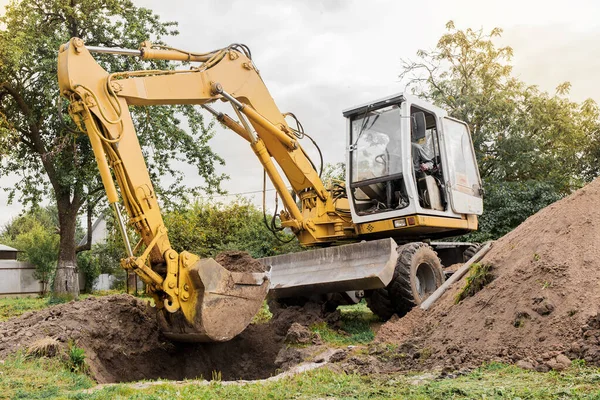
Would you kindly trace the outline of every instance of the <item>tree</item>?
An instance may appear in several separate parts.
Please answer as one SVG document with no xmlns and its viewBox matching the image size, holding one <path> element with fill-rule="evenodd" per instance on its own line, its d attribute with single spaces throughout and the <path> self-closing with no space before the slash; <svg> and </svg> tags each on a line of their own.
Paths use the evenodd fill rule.
<svg viewBox="0 0 600 400">
<path fill-rule="evenodd" d="M 174 22 L 163 22 L 149 9 L 137 7 L 129 0 L 22 0 L 12 2 L 7 6 L 5 15 L 0 18 L 0 157 L 0 176 L 15 174 L 20 177 L 20 183 L 9 189 L 11 201 L 17 195 L 23 204 L 36 205 L 44 198 L 53 198 L 57 204 L 60 239 L 56 277 L 53 288 L 56 293 L 77 296 L 79 290 L 76 275 L 76 251 L 89 249 L 90 244 L 78 250 L 75 243 L 75 233 L 78 213 L 85 207 L 90 225 L 93 211 L 103 190 L 88 139 L 76 133 L 69 121 L 56 113 L 66 109 L 55 104 L 58 97 L 56 58 L 58 47 L 73 37 L 80 37 L 87 45 L 133 48 L 137 48 L 142 41 L 149 39 L 162 44 L 162 38 L 177 34 Z M 164 195 L 163 200 L 186 193 L 219 190 L 219 183 L 225 176 L 215 173 L 215 164 L 224 162 L 209 149 L 208 140 L 213 136 L 212 123 L 205 124 L 201 114 L 192 106 L 166 106 L 162 107 L 131 107 L 133 118 L 154 182 L 162 175 L 169 175 L 173 182 L 168 188 L 157 187 L 157 192 Z M 171 68 L 167 62 L 144 62 L 131 58 L 104 55 L 97 58 L 102 66 L 109 71 L 135 70 L 145 68 Z M 206 181 L 203 186 L 183 190 L 183 176 L 174 166 L 174 160 L 197 165 L 198 174 Z"/>
<path fill-rule="evenodd" d="M 46 293 L 56 268 L 56 263 L 58 251 L 59 237 L 56 232 L 55 213 L 51 207 L 44 209 L 36 209 L 13 220 L 6 225 L 0 235 L 0 240 L 16 248 L 20 251 L 20 259 L 27 261 L 35 267 L 34 277 L 42 283 L 42 294 Z"/>
<path fill-rule="evenodd" d="M 326 183 L 332 181 L 340 181 L 345 182 L 346 176 L 346 166 L 345 162 L 338 162 L 336 163 L 329 163 L 325 164 L 323 173 L 321 177 L 322 181 Z"/>
<path fill-rule="evenodd" d="M 482 30 L 458 30 L 451 21 L 446 25 L 448 32 L 442 36 L 433 50 L 418 50 L 417 60 L 403 60 L 401 78 L 412 92 L 446 109 L 452 117 L 465 121 L 469 125 L 486 194 L 485 213 L 507 213 L 519 209 L 518 201 L 532 197 L 531 207 L 512 215 L 510 227 L 514 228 L 528 216 L 546 205 L 549 200 L 559 198 L 598 176 L 600 121 L 600 109 L 594 101 L 589 99 L 581 103 L 570 101 L 568 97 L 570 86 L 568 82 L 559 84 L 553 96 L 512 76 L 511 59 L 514 51 L 509 47 L 497 47 L 493 40 L 501 35 L 502 29 L 496 28 L 485 34 Z M 481 230 L 494 237 L 507 232 L 505 223 L 490 215 L 482 218 Z"/>
</svg>

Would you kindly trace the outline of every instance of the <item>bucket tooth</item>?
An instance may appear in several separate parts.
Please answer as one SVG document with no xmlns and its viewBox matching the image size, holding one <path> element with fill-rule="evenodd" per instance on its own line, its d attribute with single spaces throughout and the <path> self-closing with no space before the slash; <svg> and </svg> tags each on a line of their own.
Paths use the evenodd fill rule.
<svg viewBox="0 0 600 400">
<path fill-rule="evenodd" d="M 165 336 L 173 341 L 201 342 L 220 342 L 230 340 L 244 330 L 250 323 L 252 319 L 261 308 L 269 287 L 270 272 L 253 273 L 249 272 L 230 272 L 210 257 L 210 259 L 201 259 L 186 269 L 185 276 L 179 276 L 190 286 L 191 297 L 181 303 L 181 309 L 174 313 L 170 313 L 163 309 L 158 311 L 158 321 Z"/>
</svg>

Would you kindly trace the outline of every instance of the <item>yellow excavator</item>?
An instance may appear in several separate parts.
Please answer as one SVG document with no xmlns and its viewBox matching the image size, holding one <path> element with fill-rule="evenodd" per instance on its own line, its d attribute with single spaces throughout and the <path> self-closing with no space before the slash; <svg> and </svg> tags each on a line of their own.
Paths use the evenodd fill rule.
<svg viewBox="0 0 600 400">
<path fill-rule="evenodd" d="M 59 47 L 58 74 L 60 94 L 69 100 L 69 114 L 80 129 L 88 135 L 106 192 L 124 240 L 127 254 L 121 266 L 138 274 L 155 300 L 159 323 L 166 337 L 178 341 L 216 342 L 229 340 L 246 328 L 267 297 L 278 298 L 324 294 L 355 303 L 365 297 L 370 308 L 383 318 L 404 313 L 421 302 L 444 281 L 444 267 L 464 260 L 474 251 L 471 243 L 435 242 L 431 240 L 456 236 L 477 229 L 477 216 L 483 212 L 482 188 L 468 125 L 449 117 L 444 110 L 407 94 L 397 94 L 342 111 L 347 121 L 347 179 L 325 184 L 299 141 L 305 136 L 299 123 L 293 129 L 285 119 L 295 115 L 279 111 L 245 46 L 236 44 L 209 53 L 195 53 L 144 42 L 138 50 L 87 46 L 78 37 Z M 213 114 L 217 120 L 248 142 L 282 200 L 283 210 L 279 213 L 280 229 L 290 229 L 302 244 L 313 250 L 260 259 L 264 269 L 250 272 L 229 271 L 213 259 L 203 259 L 185 251 L 178 253 L 171 247 L 158 202 L 129 111 L 129 105 L 147 105 L 196 104 Z M 189 63 L 189 69 L 106 72 L 90 53 L 104 53 L 140 57 L 145 60 L 171 60 Z M 214 110 L 210 103 L 226 102 L 233 108 L 232 116 Z M 137 231 L 140 241 L 132 247 L 126 231 L 126 223 Z M 123 217 L 120 206 L 126 210 L 127 220 Z"/>
</svg>

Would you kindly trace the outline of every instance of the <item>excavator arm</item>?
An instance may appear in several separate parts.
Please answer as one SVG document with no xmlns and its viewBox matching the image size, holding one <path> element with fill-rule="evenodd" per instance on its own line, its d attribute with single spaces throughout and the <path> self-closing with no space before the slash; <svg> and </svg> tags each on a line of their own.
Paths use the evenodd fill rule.
<svg viewBox="0 0 600 400">
<path fill-rule="evenodd" d="M 123 268 L 132 270 L 142 278 L 155 298 L 163 331 L 173 339 L 195 341 L 219 341 L 228 340 L 242 331 L 262 304 L 269 286 L 269 272 L 230 272 L 212 259 L 202 259 L 187 252 L 178 253 L 171 247 L 158 202 L 129 111 L 129 105 L 197 104 L 203 106 L 228 127 L 248 142 L 261 163 L 282 200 L 284 208 L 280 215 L 282 226 L 291 228 L 304 245 L 328 244 L 339 240 L 356 238 L 356 231 L 348 215 L 347 199 L 325 188 L 313 165 L 298 141 L 298 135 L 287 124 L 284 116 L 274 102 L 244 46 L 235 45 L 209 53 L 195 54 L 174 49 L 153 47 L 149 42 L 143 43 L 140 50 L 111 49 L 86 47 L 81 39 L 73 38 L 59 49 L 58 76 L 61 95 L 70 100 L 69 112 L 75 122 L 89 137 L 109 202 L 113 208 L 126 245 L 128 257 L 122 261 Z M 107 73 L 92 57 L 89 50 L 139 56 L 145 59 L 158 59 L 200 62 L 199 66 L 184 70 L 148 70 Z M 130 246 L 124 222 L 118 207 L 119 197 L 117 186 L 131 226 L 139 233 L 140 241 L 135 247 Z M 239 122 L 227 115 L 214 111 L 208 104 L 219 100 L 231 103 Z M 301 203 L 299 207 L 275 165 L 280 168 Z"/>
</svg>

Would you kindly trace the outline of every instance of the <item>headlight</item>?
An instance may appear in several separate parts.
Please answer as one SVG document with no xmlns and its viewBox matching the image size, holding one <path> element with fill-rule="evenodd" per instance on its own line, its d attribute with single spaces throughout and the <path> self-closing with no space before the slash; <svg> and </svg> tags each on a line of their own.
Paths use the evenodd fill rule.
<svg viewBox="0 0 600 400">
<path fill-rule="evenodd" d="M 394 219 L 393 224 L 395 228 L 406 227 L 407 225 L 406 219 L 404 218 L 396 220 L 395 221 Z"/>
</svg>

